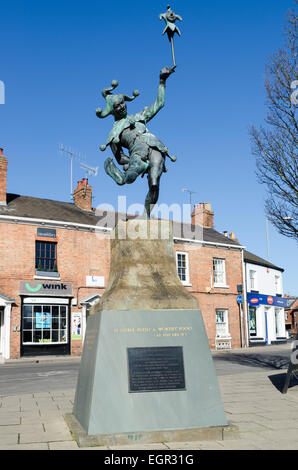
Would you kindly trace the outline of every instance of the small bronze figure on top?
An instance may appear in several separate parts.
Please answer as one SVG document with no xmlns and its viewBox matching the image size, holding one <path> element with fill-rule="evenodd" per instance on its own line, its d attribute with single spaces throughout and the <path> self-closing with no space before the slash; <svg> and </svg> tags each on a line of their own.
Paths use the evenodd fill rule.
<svg viewBox="0 0 298 470">
<path fill-rule="evenodd" d="M 167 7 L 167 12 L 159 15 L 159 20 L 164 19 L 165 23 L 166 21 L 166 26 L 162 34 L 163 34 L 167 33 L 169 41 L 171 42 L 172 50 L 173 63 L 174 67 L 176 67 L 174 50 L 174 40 L 173 42 L 174 34 L 177 33 L 180 37 L 181 33 L 179 29 L 175 24 L 176 20 L 182 21 L 182 16 L 175 14 L 171 9 L 169 4 Z"/>
</svg>

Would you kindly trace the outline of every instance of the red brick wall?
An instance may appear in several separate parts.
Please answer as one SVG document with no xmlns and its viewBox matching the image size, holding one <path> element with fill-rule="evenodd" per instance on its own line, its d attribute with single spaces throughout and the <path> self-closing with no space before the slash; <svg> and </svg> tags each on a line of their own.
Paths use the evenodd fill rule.
<svg viewBox="0 0 298 470">
<path fill-rule="evenodd" d="M 237 284 L 243 284 L 242 267 L 242 258 L 240 250 L 232 250 L 210 246 L 199 247 L 199 245 L 179 244 L 175 244 L 175 251 L 188 252 L 190 271 L 190 279 L 191 287 L 186 287 L 190 292 L 198 298 L 200 308 L 202 312 L 209 342 L 211 348 L 215 349 L 216 325 L 215 321 L 216 315 L 216 309 L 228 309 L 229 332 L 231 336 L 232 347 L 241 347 L 239 307 L 237 303 Z M 229 288 L 211 288 L 211 277 L 213 282 L 213 258 L 220 258 L 225 259 L 226 273 L 226 282 Z"/>
<path fill-rule="evenodd" d="M 241 251 L 216 248 L 207 246 L 201 247 L 195 244 L 174 244 L 175 250 L 189 253 L 190 277 L 191 286 L 186 288 L 198 298 L 206 328 L 210 347 L 215 349 L 215 308 L 223 308 L 228 310 L 229 320 L 229 329 L 232 339 L 232 347 L 240 347 L 239 307 L 236 301 L 237 293 L 237 284 L 243 284 L 242 276 Z M 86 287 L 86 275 L 104 276 L 106 286 L 108 282 L 110 258 L 110 242 L 108 234 L 97 234 L 87 231 L 62 228 L 56 228 L 58 248 L 57 253 L 57 264 L 62 282 L 72 282 L 74 299 L 78 300 L 78 304 L 71 309 L 75 311 L 82 311 L 79 301 L 89 294 L 96 293 L 103 294 L 104 288 L 95 289 Z M 16 304 L 12 306 L 11 323 L 11 358 L 16 358 L 20 356 L 20 332 L 12 330 L 21 325 L 19 286 L 21 281 L 33 281 L 35 274 L 35 241 L 37 237 L 37 226 L 13 223 L 0 222 L 1 233 L 0 242 L 0 292 L 15 299 Z M 226 275 L 228 288 L 212 288 L 210 279 L 213 274 L 213 257 L 226 259 Z M 74 339 L 71 343 L 71 355 L 81 355 L 82 342 Z"/>
<path fill-rule="evenodd" d="M 14 299 L 16 303 L 12 306 L 11 321 L 11 358 L 17 358 L 20 354 L 20 333 L 12 329 L 21 325 L 21 300 L 19 294 L 20 281 L 33 281 L 35 274 L 35 245 L 37 227 L 29 225 L 1 222 L 0 227 L 1 232 L 0 243 L 0 292 Z M 81 299 L 94 292 L 102 294 L 104 289 L 86 288 L 86 275 L 92 275 L 105 276 L 105 284 L 108 280 L 110 257 L 110 241 L 108 236 L 84 231 L 61 228 L 56 228 L 58 248 L 57 253 L 57 263 L 61 281 L 72 283 L 74 297 Z M 81 342 L 77 340 L 72 342 L 72 353 L 78 355 L 81 351 Z M 71 310 L 78 311 L 82 310 L 79 304 Z"/>
</svg>

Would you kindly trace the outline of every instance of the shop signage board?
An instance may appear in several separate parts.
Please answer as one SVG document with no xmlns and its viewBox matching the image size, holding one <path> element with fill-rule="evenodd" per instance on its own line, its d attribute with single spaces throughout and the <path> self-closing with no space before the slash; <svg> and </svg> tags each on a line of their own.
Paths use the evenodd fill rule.
<svg viewBox="0 0 298 470">
<path fill-rule="evenodd" d="M 252 306 L 265 305 L 270 305 L 279 307 L 284 308 L 286 308 L 288 304 L 288 299 L 286 298 L 278 297 L 265 294 L 247 293 L 247 299 L 248 303 Z"/>
<path fill-rule="evenodd" d="M 51 238 L 56 238 L 56 229 L 41 228 L 37 228 L 37 236 Z"/>
<path fill-rule="evenodd" d="M 20 287 L 19 294 L 22 295 L 54 296 L 72 297 L 72 283 L 56 282 L 46 281 L 42 282 L 38 281 L 20 281 Z"/>
<path fill-rule="evenodd" d="M 91 287 L 104 287 L 104 276 L 86 276 L 86 286 Z"/>
</svg>

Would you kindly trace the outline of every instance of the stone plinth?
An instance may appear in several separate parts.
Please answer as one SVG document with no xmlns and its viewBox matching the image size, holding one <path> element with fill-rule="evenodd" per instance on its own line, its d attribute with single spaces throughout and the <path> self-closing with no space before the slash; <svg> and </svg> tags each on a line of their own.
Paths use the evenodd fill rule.
<svg viewBox="0 0 298 470">
<path fill-rule="evenodd" d="M 177 275 L 171 230 L 168 222 L 139 220 L 120 223 L 112 236 L 111 249 L 112 255 L 110 277 L 106 291 L 93 313 L 88 319 L 83 352 L 77 386 L 73 414 L 67 418 L 74 434 L 82 436 L 81 445 L 95 445 L 111 442 L 118 443 L 137 438 L 141 442 L 155 442 L 162 437 L 177 440 L 177 436 L 212 436 L 227 435 L 229 428 L 224 412 L 203 319 L 196 300 L 181 283 Z"/>
<path fill-rule="evenodd" d="M 111 235 L 111 262 L 109 280 L 106 290 L 96 310 L 130 310 L 173 309 L 198 309 L 198 300 L 186 291 L 177 274 L 175 255 L 173 247 L 173 239 L 171 221 L 135 219 L 126 222 L 120 221 L 115 230 Z"/>
</svg>

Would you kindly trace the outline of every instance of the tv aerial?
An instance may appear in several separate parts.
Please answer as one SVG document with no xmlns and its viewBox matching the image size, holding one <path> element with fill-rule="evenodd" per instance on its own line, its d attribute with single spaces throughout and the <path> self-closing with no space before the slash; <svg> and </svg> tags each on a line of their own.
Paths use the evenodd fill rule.
<svg viewBox="0 0 298 470">
<path fill-rule="evenodd" d="M 90 167 L 85 164 L 81 163 L 80 166 L 80 167 L 86 171 L 86 176 L 97 176 L 98 172 L 98 167 L 94 168 L 95 167 Z"/>
<path fill-rule="evenodd" d="M 73 160 L 74 158 L 82 162 L 86 160 L 86 157 L 82 155 L 73 151 L 69 148 L 64 146 L 63 144 L 59 144 L 59 153 L 64 156 L 70 158 L 70 197 L 71 201 L 73 198 Z"/>
</svg>

